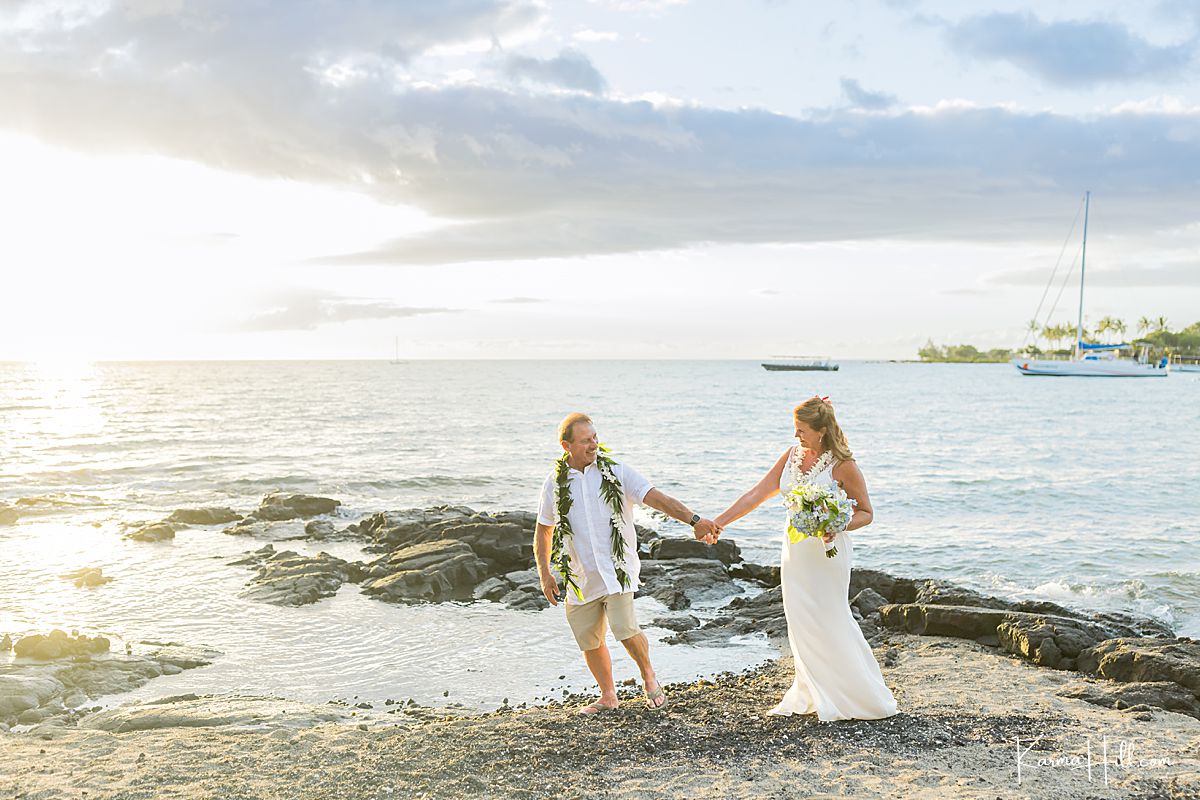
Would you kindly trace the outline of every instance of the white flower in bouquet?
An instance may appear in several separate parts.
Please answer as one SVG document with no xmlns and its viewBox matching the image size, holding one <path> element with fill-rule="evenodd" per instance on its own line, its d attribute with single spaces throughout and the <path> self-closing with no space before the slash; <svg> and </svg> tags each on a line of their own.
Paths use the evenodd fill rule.
<svg viewBox="0 0 1200 800">
<path fill-rule="evenodd" d="M 822 537 L 827 534 L 844 531 L 852 518 L 856 501 L 848 498 L 842 488 L 801 483 L 789 490 L 784 499 L 789 518 L 788 534 L 790 542 L 795 543 L 811 537 Z M 831 543 L 825 543 L 827 557 L 837 556 L 837 548 Z"/>
</svg>

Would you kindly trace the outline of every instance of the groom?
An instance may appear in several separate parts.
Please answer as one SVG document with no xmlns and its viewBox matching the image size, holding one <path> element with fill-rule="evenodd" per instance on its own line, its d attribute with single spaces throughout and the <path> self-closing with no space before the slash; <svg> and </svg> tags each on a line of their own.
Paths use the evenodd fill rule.
<svg viewBox="0 0 1200 800">
<path fill-rule="evenodd" d="M 534 549 L 544 595 L 555 607 L 565 597 L 566 619 L 602 694 L 599 699 L 579 711 L 588 715 L 616 708 L 619 704 L 613 679 L 611 657 L 605 643 L 605 623 L 639 666 L 648 703 L 653 710 L 664 706 L 667 701 L 650 661 L 648 640 L 636 622 L 633 605 L 640 569 L 631 505 L 640 502 L 692 527 L 697 539 L 713 542 L 720 529 L 710 520 L 695 514 L 679 501 L 654 488 L 649 481 L 630 466 L 612 461 L 602 453 L 592 420 L 583 413 L 570 413 L 559 425 L 559 438 L 564 454 L 544 483 L 537 519 Z M 569 569 L 564 573 L 551 557 L 556 525 L 560 527 L 562 555 L 568 560 Z M 558 509 L 569 508 L 563 526 Z M 618 527 L 613 524 L 617 518 L 624 522 Z"/>
</svg>

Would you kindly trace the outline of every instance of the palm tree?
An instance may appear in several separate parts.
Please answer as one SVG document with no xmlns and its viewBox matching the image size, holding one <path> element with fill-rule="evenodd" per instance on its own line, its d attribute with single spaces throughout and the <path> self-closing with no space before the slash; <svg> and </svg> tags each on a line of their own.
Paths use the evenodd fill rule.
<svg viewBox="0 0 1200 800">
<path fill-rule="evenodd" d="M 1053 345 L 1055 345 L 1054 349 L 1060 349 L 1056 346 L 1064 340 L 1073 337 L 1076 329 L 1068 323 L 1058 325 L 1046 326 L 1042 331 L 1042 336 L 1048 340 Z"/>
<path fill-rule="evenodd" d="M 1155 319 L 1154 323 L 1156 331 L 1166 331 L 1168 328 L 1168 322 L 1167 318 L 1163 316 L 1160 316 Z"/>
<path fill-rule="evenodd" d="M 1127 329 L 1127 325 L 1122 319 L 1114 319 L 1112 322 L 1111 329 L 1117 333 L 1119 340 L 1123 340 Z"/>
<path fill-rule="evenodd" d="M 1095 343 L 1099 341 L 1100 328 L 1098 323 L 1095 329 L 1089 329 L 1089 319 L 1085 316 L 1081 327 L 1078 334 L 1078 341 L 1084 343 Z M 1071 338 L 1074 340 L 1074 328 L 1072 328 Z"/>
<path fill-rule="evenodd" d="M 1137 326 L 1139 334 L 1147 332 L 1154 328 L 1155 322 L 1147 316 L 1143 316 L 1137 321 Z"/>
<path fill-rule="evenodd" d="M 1108 333 L 1122 333 L 1126 332 L 1126 324 L 1121 320 L 1114 317 L 1104 317 L 1096 326 L 1096 331 L 1100 337 L 1105 338 Z"/>
</svg>

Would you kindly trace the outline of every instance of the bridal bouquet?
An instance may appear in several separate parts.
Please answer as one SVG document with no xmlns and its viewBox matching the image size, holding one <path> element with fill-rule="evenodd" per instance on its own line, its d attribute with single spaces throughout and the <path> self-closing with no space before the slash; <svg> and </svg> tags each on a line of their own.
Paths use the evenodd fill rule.
<svg viewBox="0 0 1200 800">
<path fill-rule="evenodd" d="M 800 482 L 783 497 L 789 519 L 788 534 L 790 542 L 795 543 L 810 537 L 821 537 L 828 533 L 836 533 L 845 530 L 851 519 L 856 501 L 849 499 L 841 488 Z M 836 545 L 825 543 L 825 557 L 833 557 L 837 555 Z"/>
</svg>

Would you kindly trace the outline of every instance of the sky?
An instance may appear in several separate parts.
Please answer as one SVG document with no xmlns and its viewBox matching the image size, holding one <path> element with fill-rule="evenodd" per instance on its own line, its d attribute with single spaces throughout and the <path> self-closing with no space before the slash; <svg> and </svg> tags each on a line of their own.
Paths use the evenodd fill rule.
<svg viewBox="0 0 1200 800">
<path fill-rule="evenodd" d="M 1072 322 L 1077 311 L 1081 197 L 1090 190 L 1085 318 L 1165 316 L 1177 328 L 1200 319 L 1200 0 L 950 3 L 931 0 L 574 0 L 0 0 L 0 360 L 121 359 L 554 358 L 757 358 L 796 353 L 852 358 L 912 358 L 923 342 L 1019 346 L 1053 273 L 1039 321 Z"/>
</svg>

